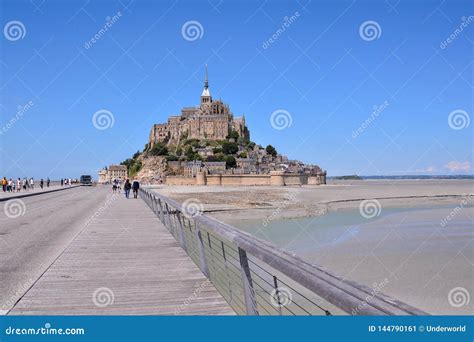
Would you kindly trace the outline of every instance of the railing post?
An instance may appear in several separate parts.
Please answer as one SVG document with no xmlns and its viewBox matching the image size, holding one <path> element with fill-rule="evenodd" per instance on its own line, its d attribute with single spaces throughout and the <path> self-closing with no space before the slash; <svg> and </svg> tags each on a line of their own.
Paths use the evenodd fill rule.
<svg viewBox="0 0 474 342">
<path fill-rule="evenodd" d="M 194 222 L 195 233 L 197 244 L 199 251 L 201 270 L 205 276 L 209 278 L 209 271 L 207 261 L 205 255 L 204 245 L 201 232 L 198 227 L 195 221 Z"/>
<path fill-rule="evenodd" d="M 241 269 L 241 274 L 243 283 L 245 300 L 246 308 L 247 315 L 258 315 L 257 305 L 255 296 L 255 292 L 253 286 L 250 269 L 248 262 L 247 252 L 239 247 L 238 249 Z"/>
<path fill-rule="evenodd" d="M 280 297 L 280 291 L 278 285 L 277 277 L 275 276 L 273 276 L 274 283 L 275 295 L 277 297 L 278 303 L 278 307 L 279 315 L 282 315 L 282 307 Z"/>
<path fill-rule="evenodd" d="M 183 217 L 182 218 L 181 212 L 178 211 L 177 214 L 178 223 L 179 227 L 178 232 L 179 230 L 179 237 L 181 246 L 187 254 L 187 245 L 185 237 Z"/>
<path fill-rule="evenodd" d="M 163 205 L 162 204 L 161 199 L 157 199 L 157 201 L 159 208 L 160 221 L 164 224 L 165 224 L 164 217 Z"/>
<path fill-rule="evenodd" d="M 232 302 L 233 298 L 233 294 L 232 287 L 230 279 L 229 272 L 228 268 L 224 242 L 221 239 L 221 248 L 224 261 L 224 263 L 226 274 L 228 280 L 229 294 L 230 298 L 230 302 Z"/>
</svg>

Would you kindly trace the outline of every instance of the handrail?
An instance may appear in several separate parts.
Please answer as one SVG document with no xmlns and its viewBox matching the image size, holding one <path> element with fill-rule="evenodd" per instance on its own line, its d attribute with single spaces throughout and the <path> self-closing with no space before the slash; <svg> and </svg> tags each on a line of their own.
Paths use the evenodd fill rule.
<svg viewBox="0 0 474 342">
<path fill-rule="evenodd" d="M 280 297 L 277 283 L 280 273 L 309 291 L 309 295 L 320 298 L 348 314 L 361 315 L 426 315 L 427 313 L 356 282 L 343 279 L 324 268 L 310 263 L 306 260 L 296 255 L 211 217 L 201 213 L 193 217 L 186 217 L 181 203 L 150 190 L 141 188 L 142 197 L 165 225 L 186 250 L 185 240 L 189 238 L 187 228 L 194 229 L 195 239 L 187 241 L 196 245 L 200 255 L 195 256 L 198 265 L 206 276 L 210 276 L 210 263 L 219 261 L 209 258 L 208 252 L 212 248 L 211 237 L 208 243 L 203 242 L 203 233 L 209 234 L 223 242 L 221 254 L 225 254 L 224 243 L 228 242 L 236 247 L 230 251 L 238 252 L 237 258 L 240 262 L 239 266 L 242 278 L 242 290 L 245 301 L 247 314 L 259 314 L 257 307 L 263 305 L 256 300 L 255 291 L 252 286 L 255 279 L 252 274 L 260 270 L 252 268 L 254 258 L 256 262 L 263 263 L 259 267 L 270 276 L 274 278 L 275 284 L 272 296 L 276 295 L 280 305 Z M 304 304 L 312 306 L 319 306 L 309 299 Z M 231 286 L 227 286 L 224 291 L 232 291 Z M 299 298 L 307 298 L 299 291 Z M 177 219 L 172 222 L 173 214 Z M 282 314 L 281 306 L 277 311 Z M 324 312 L 329 315 L 329 309 Z M 226 268 L 229 263 L 225 261 Z M 183 221 L 189 225 L 182 224 Z"/>
</svg>

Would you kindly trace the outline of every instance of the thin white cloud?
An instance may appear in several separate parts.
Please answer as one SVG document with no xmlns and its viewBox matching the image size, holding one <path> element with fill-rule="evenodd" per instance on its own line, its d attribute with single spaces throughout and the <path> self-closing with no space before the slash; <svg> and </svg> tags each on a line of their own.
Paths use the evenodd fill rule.
<svg viewBox="0 0 474 342">
<path fill-rule="evenodd" d="M 459 172 L 457 171 L 467 172 L 471 170 L 471 163 L 467 161 L 463 162 L 456 161 L 452 161 L 445 165 L 445 167 L 451 172 Z"/>
</svg>

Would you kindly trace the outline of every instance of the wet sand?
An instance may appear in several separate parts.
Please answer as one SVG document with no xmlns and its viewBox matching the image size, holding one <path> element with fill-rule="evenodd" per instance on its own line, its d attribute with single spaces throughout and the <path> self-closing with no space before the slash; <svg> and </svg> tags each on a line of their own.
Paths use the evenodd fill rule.
<svg viewBox="0 0 474 342">
<path fill-rule="evenodd" d="M 332 182 L 325 186 L 281 187 L 161 187 L 158 192 L 182 202 L 191 198 L 200 201 L 208 214 L 295 253 L 344 277 L 372 287 L 376 284 L 384 283 L 383 292 L 433 314 L 474 314 L 474 285 L 474 224 L 474 180 L 408 180 L 384 181 L 346 181 Z M 360 206 L 363 200 L 376 199 L 378 203 L 374 217 L 361 216 Z M 468 302 L 460 306 L 452 305 L 454 299 L 467 298 Z M 374 215 L 369 209 L 366 216 Z"/>
</svg>

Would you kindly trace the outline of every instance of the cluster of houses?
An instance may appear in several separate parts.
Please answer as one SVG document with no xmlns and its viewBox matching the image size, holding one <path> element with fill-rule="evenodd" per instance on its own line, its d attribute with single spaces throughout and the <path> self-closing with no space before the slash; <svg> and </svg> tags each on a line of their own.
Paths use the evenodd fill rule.
<svg viewBox="0 0 474 342">
<path fill-rule="evenodd" d="M 205 171 L 208 174 L 268 174 L 272 171 L 284 171 L 288 173 L 299 173 L 311 175 L 319 174 L 323 172 L 319 166 L 315 165 L 308 165 L 296 160 L 290 160 L 285 156 L 279 154 L 275 156 L 271 155 L 264 149 L 256 145 L 252 151 L 244 151 L 248 154 L 246 158 L 236 158 L 236 166 L 232 168 L 226 168 L 226 162 L 222 161 L 201 161 L 197 160 L 191 161 L 168 161 L 168 167 L 169 173 L 175 175 L 182 175 L 185 177 L 196 177 L 197 173 Z M 205 148 L 197 150 L 200 154 Z M 210 148 L 206 153 L 213 153 Z M 206 156 L 211 156 L 214 154 L 209 154 Z"/>
</svg>

